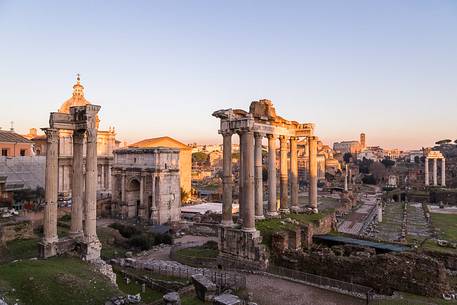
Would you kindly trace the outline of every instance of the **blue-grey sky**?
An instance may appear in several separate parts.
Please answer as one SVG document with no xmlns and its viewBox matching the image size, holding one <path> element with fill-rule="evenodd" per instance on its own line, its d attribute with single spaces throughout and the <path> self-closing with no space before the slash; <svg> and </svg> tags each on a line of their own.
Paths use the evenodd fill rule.
<svg viewBox="0 0 457 305">
<path fill-rule="evenodd" d="M 100 114 L 102 128 L 115 125 L 120 140 L 134 141 L 149 137 L 169 135 L 186 142 L 217 143 L 222 139 L 217 134 L 218 122 L 210 113 L 221 108 L 247 108 L 252 100 L 267 98 L 272 100 L 279 114 L 289 119 L 316 123 L 316 134 L 330 145 L 333 141 L 357 139 L 360 132 L 366 132 L 368 144 L 409 149 L 429 145 L 441 138 L 457 139 L 457 1 L 217 1 L 0 1 L 0 126 L 8 129 L 10 121 L 14 121 L 16 130 L 24 133 L 31 127 L 46 127 L 50 110 L 54 111 L 71 95 L 76 73 L 80 72 L 87 100 L 103 106 Z"/>
</svg>

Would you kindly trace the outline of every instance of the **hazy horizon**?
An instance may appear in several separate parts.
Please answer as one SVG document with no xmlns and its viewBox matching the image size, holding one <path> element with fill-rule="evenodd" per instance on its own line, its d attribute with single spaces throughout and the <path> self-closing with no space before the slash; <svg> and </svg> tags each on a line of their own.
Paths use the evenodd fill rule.
<svg viewBox="0 0 457 305">
<path fill-rule="evenodd" d="M 221 136 L 217 134 L 219 120 L 211 116 L 214 110 L 232 108 L 248 109 L 251 100 L 271 99 L 279 115 L 287 119 L 316 124 L 316 135 L 329 145 L 336 141 L 358 140 L 360 132 L 367 133 L 367 145 L 387 148 L 414 149 L 431 146 L 436 140 L 457 138 L 455 115 L 457 111 L 457 35 L 457 1 L 432 2 L 422 1 L 406 2 L 388 1 L 378 2 L 348 1 L 306 2 L 232 1 L 228 3 L 208 1 L 176 2 L 134 1 L 130 2 L 114 1 L 108 5 L 95 1 L 62 2 L 58 1 L 0 1 L 0 30 L 2 65 L 0 72 L 0 128 L 9 129 L 12 120 L 18 133 L 27 133 L 29 128 L 47 127 L 49 112 L 55 111 L 70 97 L 77 73 L 81 73 L 81 81 L 85 88 L 85 97 L 92 103 L 101 105 L 101 129 L 116 128 L 119 140 L 131 143 L 142 139 L 168 135 L 186 143 L 222 143 Z"/>
</svg>

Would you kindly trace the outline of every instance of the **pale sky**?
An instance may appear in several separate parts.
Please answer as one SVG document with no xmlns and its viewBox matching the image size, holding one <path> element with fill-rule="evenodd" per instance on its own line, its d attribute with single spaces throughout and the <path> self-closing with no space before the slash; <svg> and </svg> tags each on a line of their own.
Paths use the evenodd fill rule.
<svg viewBox="0 0 457 305">
<path fill-rule="evenodd" d="M 217 132 L 219 121 L 211 116 L 213 111 L 224 108 L 248 108 L 251 101 L 266 98 L 272 100 L 279 115 L 291 120 L 316 123 L 316 135 L 329 144 L 342 140 L 357 140 L 360 132 L 367 133 L 367 144 L 393 148 L 412 149 L 431 145 L 437 140 L 445 138 L 457 139 L 457 1 L 214 1 L 0 1 L 0 126 L 6 129 L 13 120 L 17 132 L 26 133 L 30 127 L 47 127 L 49 111 L 55 111 L 71 95 L 76 73 L 80 73 L 88 101 L 101 105 L 101 127 L 115 126 L 119 139 L 131 142 L 145 138 L 169 135 L 184 142 L 217 143 L 222 141 Z"/>
</svg>

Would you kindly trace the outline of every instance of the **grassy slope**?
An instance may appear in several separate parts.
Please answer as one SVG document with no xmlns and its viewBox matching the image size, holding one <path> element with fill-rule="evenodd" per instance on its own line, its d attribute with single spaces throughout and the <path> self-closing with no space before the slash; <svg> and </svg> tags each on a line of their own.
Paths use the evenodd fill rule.
<svg viewBox="0 0 457 305">
<path fill-rule="evenodd" d="M 14 263 L 9 263 L 0 265 L 0 287 L 4 287 L 4 294 L 10 302 L 19 299 L 19 304 L 47 305 L 57 305 L 61 304 L 70 305 L 77 305 L 88 304 L 93 305 L 102 304 L 112 296 L 122 295 L 122 292 L 112 285 L 101 275 L 93 271 L 89 265 L 76 258 L 61 257 L 58 257 L 46 260 L 25 260 Z"/>
<path fill-rule="evenodd" d="M 453 214 L 447 214 L 431 213 L 432 223 L 435 228 L 439 231 L 440 238 L 452 241 L 457 241 L 457 215 Z"/>
</svg>

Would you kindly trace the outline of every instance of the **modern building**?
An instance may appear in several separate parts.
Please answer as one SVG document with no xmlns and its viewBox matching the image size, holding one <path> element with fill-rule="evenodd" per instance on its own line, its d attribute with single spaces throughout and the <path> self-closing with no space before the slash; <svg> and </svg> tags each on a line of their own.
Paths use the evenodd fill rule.
<svg viewBox="0 0 457 305">
<path fill-rule="evenodd" d="M 158 147 L 175 148 L 179 149 L 179 160 L 180 184 L 183 191 L 190 194 L 191 192 L 192 165 L 192 148 L 177 140 L 167 136 L 163 136 L 165 137 L 160 137 L 148 139 L 143 140 L 133 144 L 129 145 L 130 148 L 154 148 Z"/>
</svg>

